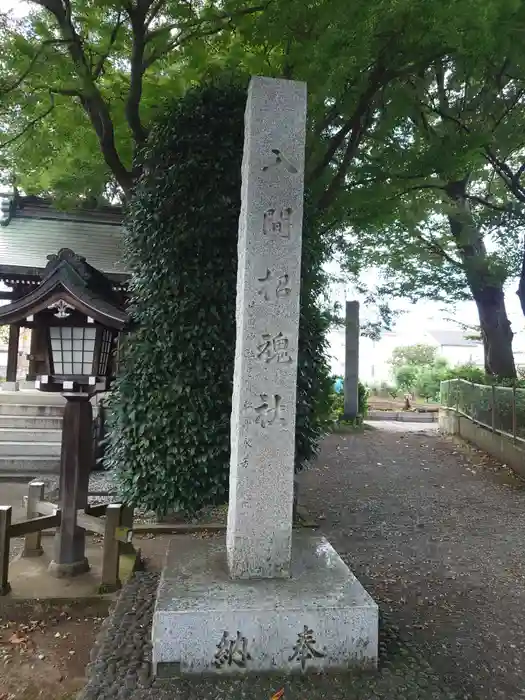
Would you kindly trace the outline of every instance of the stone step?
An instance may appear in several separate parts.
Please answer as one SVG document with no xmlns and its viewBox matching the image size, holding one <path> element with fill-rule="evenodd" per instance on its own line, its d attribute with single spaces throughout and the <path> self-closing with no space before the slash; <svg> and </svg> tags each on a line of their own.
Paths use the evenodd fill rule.
<svg viewBox="0 0 525 700">
<path fill-rule="evenodd" d="M 61 441 L 39 442 L 11 441 L 0 442 L 0 458 L 23 457 L 21 458 L 34 457 L 59 457 L 61 450 Z"/>
<path fill-rule="evenodd" d="M 52 456 L 41 457 L 37 456 L 28 457 L 22 456 L 0 456 L 0 481 L 30 481 L 34 476 L 38 476 L 46 474 L 59 474 L 60 470 L 60 459 Z"/>
<path fill-rule="evenodd" d="M 50 429 L 60 431 L 62 426 L 62 418 L 59 416 L 43 416 L 21 415 L 4 415 L 0 414 L 0 428 L 11 428 L 31 430 L 37 431 Z"/>
<path fill-rule="evenodd" d="M 48 429 L 40 428 L 35 426 L 31 429 L 20 427 L 12 427 L 0 428 L 0 445 L 5 442 L 24 443 L 52 443 L 61 442 L 61 429 Z"/>
<path fill-rule="evenodd" d="M 10 403 L 14 404 L 35 405 L 53 405 L 64 406 L 67 400 L 59 393 L 35 391 L 20 391 L 16 392 L 8 391 L 0 391 L 0 404 L 6 404 Z"/>
<path fill-rule="evenodd" d="M 56 416 L 61 417 L 63 414 L 63 405 L 57 404 L 53 405 L 18 403 L 2 403 L 2 397 L 0 394 L 0 415 L 14 415 L 40 417 L 45 417 Z"/>
</svg>

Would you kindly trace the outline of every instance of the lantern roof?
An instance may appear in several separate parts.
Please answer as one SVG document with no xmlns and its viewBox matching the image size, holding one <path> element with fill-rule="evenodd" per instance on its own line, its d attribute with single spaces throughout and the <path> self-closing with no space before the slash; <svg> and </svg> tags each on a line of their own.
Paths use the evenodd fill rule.
<svg viewBox="0 0 525 700">
<path fill-rule="evenodd" d="M 102 325 L 122 331 L 129 321 L 128 315 L 119 303 L 110 279 L 101 272 L 87 263 L 85 258 L 74 253 L 71 249 L 63 248 L 56 254 L 47 256 L 48 263 L 41 276 L 41 283 L 25 296 L 7 305 L 0 307 L 0 325 L 4 325 L 23 322 L 26 318 L 46 309 L 53 308 L 68 307 L 86 315 Z"/>
</svg>

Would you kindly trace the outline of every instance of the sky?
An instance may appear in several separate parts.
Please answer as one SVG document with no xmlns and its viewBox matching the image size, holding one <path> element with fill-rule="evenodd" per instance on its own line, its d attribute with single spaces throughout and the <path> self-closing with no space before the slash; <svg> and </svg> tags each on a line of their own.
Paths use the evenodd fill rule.
<svg viewBox="0 0 525 700">
<path fill-rule="evenodd" d="M 0 10 L 5 11 L 11 12 L 17 16 L 23 16 L 27 9 L 27 4 L 21 0 L 0 0 Z"/>
</svg>

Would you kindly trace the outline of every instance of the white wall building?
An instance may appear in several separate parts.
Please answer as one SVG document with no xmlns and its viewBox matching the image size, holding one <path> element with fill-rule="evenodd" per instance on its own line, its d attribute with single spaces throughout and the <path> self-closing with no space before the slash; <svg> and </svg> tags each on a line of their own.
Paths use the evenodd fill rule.
<svg viewBox="0 0 525 700">
<path fill-rule="evenodd" d="M 482 367 L 484 362 L 483 347 L 481 342 L 469 339 L 462 331 L 454 330 L 428 330 L 422 330 L 418 332 L 385 332 L 377 342 L 367 338 L 360 338 L 359 373 L 361 381 L 369 383 L 378 383 L 392 380 L 390 361 L 393 351 L 396 347 L 420 344 L 433 345 L 437 350 L 437 355 L 444 358 L 453 366 L 470 363 Z M 329 334 L 332 371 L 336 374 L 344 375 L 344 329 L 336 329 Z"/>
</svg>

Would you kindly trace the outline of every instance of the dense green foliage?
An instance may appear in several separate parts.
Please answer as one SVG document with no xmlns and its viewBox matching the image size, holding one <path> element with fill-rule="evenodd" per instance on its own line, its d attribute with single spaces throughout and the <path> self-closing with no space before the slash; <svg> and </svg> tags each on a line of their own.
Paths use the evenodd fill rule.
<svg viewBox="0 0 525 700">
<path fill-rule="evenodd" d="M 332 387 L 327 360 L 327 344 L 326 335 L 330 322 L 329 314 L 321 309 L 322 298 L 327 282 L 322 266 L 328 257 L 330 248 L 320 226 L 316 226 L 315 212 L 307 196 L 304 215 L 301 272 L 301 312 L 300 316 L 297 391 L 296 438 L 296 470 L 300 469 L 317 454 L 320 437 L 326 432 L 330 417 L 330 396 Z"/>
<path fill-rule="evenodd" d="M 337 422 L 341 421 L 344 414 L 344 391 L 339 392 L 335 391 L 334 385 L 338 377 L 332 377 L 331 382 L 332 389 L 330 394 L 331 406 L 331 422 Z M 358 382 L 358 413 L 359 421 L 362 421 L 368 415 L 368 400 L 369 392 L 366 386 L 362 382 Z"/>
<path fill-rule="evenodd" d="M 246 89 L 223 81 L 192 90 L 169 106 L 142 153 L 144 172 L 128 205 L 127 262 L 133 272 L 131 312 L 137 327 L 127 342 L 120 375 L 111 399 L 110 438 L 105 466 L 116 467 L 125 499 L 160 512 L 173 509 L 191 512 L 207 504 L 224 502 L 227 493 L 230 450 L 230 414 L 235 341 L 235 317 L 238 219 L 240 207 L 240 177 Z M 329 376 L 324 356 L 327 319 L 318 306 L 324 283 L 321 267 L 328 249 L 316 230 L 313 217 L 307 213 L 303 238 L 303 274 L 301 292 L 296 442 L 296 470 L 302 468 L 314 455 L 329 417 Z"/>
<path fill-rule="evenodd" d="M 395 370 L 401 367 L 408 366 L 418 367 L 417 366 L 432 364 L 436 358 L 437 348 L 431 345 L 423 344 L 416 344 L 408 346 L 399 346 L 394 348 L 390 360 L 390 364 Z"/>
<path fill-rule="evenodd" d="M 460 0 L 433 1 L 349 0 L 275 0 L 252 3 L 242 0 L 208 0 L 199 4 L 178 0 L 68 0 L 66 13 L 60 0 L 29 0 L 25 18 L 3 17 L 0 76 L 0 170 L 26 191 L 70 200 L 128 196 L 141 169 L 132 159 L 145 141 L 163 97 L 182 95 L 188 88 L 223 70 L 305 80 L 309 90 L 309 126 L 307 180 L 319 217 L 329 222 L 350 273 L 358 277 L 363 269 L 374 264 L 384 273 L 382 283 L 369 296 L 388 323 L 387 302 L 394 295 L 452 300 L 477 297 L 481 323 L 497 369 L 514 374 L 509 329 L 493 322 L 487 304 L 522 261 L 520 218 L 514 205 L 525 202 L 522 163 L 524 60 L 522 36 L 525 25 L 525 10 L 519 0 Z M 459 196 L 450 187 L 458 183 L 465 185 Z M 503 319 L 505 307 L 500 301 L 497 313 Z M 452 231 L 451 220 L 464 232 Z"/>
<path fill-rule="evenodd" d="M 431 346 L 407 346 L 395 348 L 391 360 L 397 393 L 404 392 L 412 393 L 426 400 L 438 400 L 441 382 L 448 379 L 460 378 L 472 382 L 485 383 L 489 380 L 483 369 L 472 364 L 459 365 L 452 367 L 445 359 L 436 356 L 436 349 Z M 406 364 L 398 364 L 402 362 Z"/>
<path fill-rule="evenodd" d="M 145 168 L 127 210 L 126 258 L 133 275 L 131 286 L 131 315 L 137 326 L 126 345 L 119 377 L 110 404 L 109 443 L 105 466 L 116 467 L 125 499 L 160 512 L 172 509 L 191 512 L 203 505 L 225 501 L 228 486 L 229 440 L 235 323 L 236 255 L 240 196 L 245 90 L 224 84 L 191 91 L 168 106 L 141 156 Z"/>
<path fill-rule="evenodd" d="M 422 399 L 438 401 L 441 381 L 458 378 L 482 384 L 488 383 L 490 379 L 483 368 L 469 363 L 462 365 L 451 366 L 444 358 L 437 356 L 437 348 L 429 345 L 420 344 L 411 346 L 399 346 L 394 349 L 390 361 L 395 385 L 391 386 L 385 383 L 381 388 L 383 394 L 389 394 L 394 398 L 402 393 L 411 393 Z"/>
</svg>

